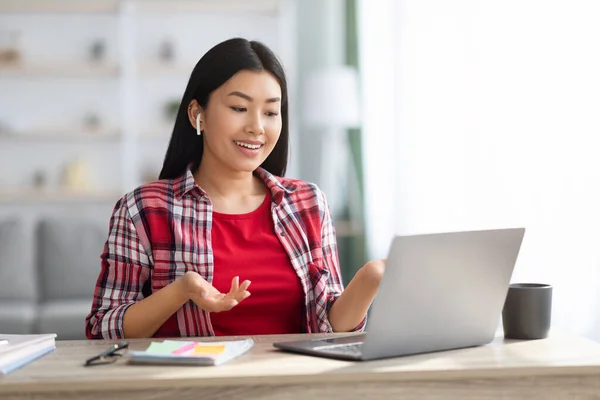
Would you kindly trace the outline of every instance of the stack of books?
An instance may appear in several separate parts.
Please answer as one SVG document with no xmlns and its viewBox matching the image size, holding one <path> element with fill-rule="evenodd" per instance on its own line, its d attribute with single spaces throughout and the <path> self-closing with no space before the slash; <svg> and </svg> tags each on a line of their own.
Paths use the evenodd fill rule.
<svg viewBox="0 0 600 400">
<path fill-rule="evenodd" d="M 19 335 L 0 334 L 0 376 L 5 375 L 29 363 L 54 350 L 56 334 Z"/>
</svg>

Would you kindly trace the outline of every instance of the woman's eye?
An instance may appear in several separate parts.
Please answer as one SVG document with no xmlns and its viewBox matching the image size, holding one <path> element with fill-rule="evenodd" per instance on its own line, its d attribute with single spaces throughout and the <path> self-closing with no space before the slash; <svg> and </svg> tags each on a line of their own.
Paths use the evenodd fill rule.
<svg viewBox="0 0 600 400">
<path fill-rule="evenodd" d="M 266 115 L 270 117 L 275 117 L 279 115 L 277 112 L 267 112 Z"/>
<path fill-rule="evenodd" d="M 233 110 L 237 112 L 245 112 L 246 110 L 247 109 L 243 107 L 239 107 L 231 106 L 233 107 L 229 107 Z"/>
</svg>

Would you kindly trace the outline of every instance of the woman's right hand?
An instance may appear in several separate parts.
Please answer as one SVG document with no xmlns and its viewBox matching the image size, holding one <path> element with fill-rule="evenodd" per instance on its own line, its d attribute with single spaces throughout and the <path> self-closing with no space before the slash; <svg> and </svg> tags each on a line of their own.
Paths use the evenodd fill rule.
<svg viewBox="0 0 600 400">
<path fill-rule="evenodd" d="M 191 299 L 197 306 L 208 312 L 218 312 L 230 310 L 251 295 L 247 290 L 251 282 L 247 279 L 240 285 L 238 276 L 233 278 L 230 291 L 225 294 L 220 292 L 201 276 L 197 272 L 187 271 L 182 278 L 187 298 Z"/>
</svg>

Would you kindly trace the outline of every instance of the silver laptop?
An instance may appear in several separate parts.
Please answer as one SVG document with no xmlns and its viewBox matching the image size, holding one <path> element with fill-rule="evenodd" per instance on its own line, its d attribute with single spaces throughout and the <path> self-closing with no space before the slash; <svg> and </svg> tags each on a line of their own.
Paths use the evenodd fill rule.
<svg viewBox="0 0 600 400">
<path fill-rule="evenodd" d="M 369 360 L 482 345 L 491 342 L 495 335 L 513 271 L 525 232 L 523 228 L 504 229 L 403 236 L 397 236 L 393 239 L 389 253 L 384 276 L 377 296 L 370 311 L 365 334 L 350 335 L 346 337 L 273 343 L 275 347 L 283 350 L 332 358 L 352 360 Z"/>
</svg>

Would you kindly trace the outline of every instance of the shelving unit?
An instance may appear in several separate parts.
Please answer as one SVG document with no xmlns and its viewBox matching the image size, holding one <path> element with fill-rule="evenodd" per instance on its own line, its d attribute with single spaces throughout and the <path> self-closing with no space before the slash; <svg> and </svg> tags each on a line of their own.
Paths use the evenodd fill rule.
<svg viewBox="0 0 600 400">
<path fill-rule="evenodd" d="M 139 0 L 134 3 L 140 12 L 153 12 L 157 13 L 174 12 L 215 13 L 213 12 L 228 13 L 278 13 L 281 9 L 281 1 L 277 0 L 229 0 L 213 1 L 209 0 L 189 1 L 184 0 L 162 1 L 157 1 Z"/>
<path fill-rule="evenodd" d="M 106 191 L 102 192 L 98 191 L 77 191 L 45 189 L 20 188 L 0 191 L 0 204 L 25 203 L 25 204 L 38 203 L 98 203 L 111 202 L 115 203 L 122 195 L 117 192 Z"/>
<path fill-rule="evenodd" d="M 50 0 L 46 1 L 42 0 L 4 0 L 0 2 L 0 13 L 114 13 L 118 11 L 119 5 L 119 0 L 97 0 L 93 1 L 87 0 Z"/>
<path fill-rule="evenodd" d="M 281 1 L 277 0 L 173 0 L 133 0 L 128 2 L 136 7 L 138 12 L 170 13 L 177 12 L 210 13 L 218 12 L 225 13 L 277 13 L 281 8 Z M 0 4 L 0 13 L 117 13 L 124 2 L 119 0 L 4 0 Z"/>
<path fill-rule="evenodd" d="M 139 61 L 137 68 L 137 75 L 142 78 L 148 78 L 166 76 L 170 76 L 174 77 L 181 76 L 189 76 L 193 69 L 194 65 L 187 65 L 164 63 L 149 62 Z"/>
<path fill-rule="evenodd" d="M 55 129 L 57 130 L 37 131 L 33 131 L 13 133 L 0 134 L 0 142 L 17 141 L 74 141 L 78 142 L 83 141 L 117 141 L 121 139 L 121 134 L 117 131 L 98 131 L 94 130 L 86 131 L 85 129 L 74 131 L 63 130 Z"/>
<path fill-rule="evenodd" d="M 117 64 L 97 63 L 75 63 L 53 64 L 33 64 L 21 63 L 4 66 L 0 65 L 0 78 L 17 78 L 46 77 L 117 77 L 119 74 L 119 68 Z"/>
<path fill-rule="evenodd" d="M 15 29 L 26 35 L 20 62 L 0 64 L 0 204 L 32 204 L 36 202 L 57 203 L 113 201 L 122 194 L 145 182 L 149 167 L 160 168 L 174 122 L 163 117 L 165 103 L 182 95 L 193 68 L 199 57 L 213 45 L 228 37 L 242 36 L 263 41 L 273 48 L 286 64 L 290 89 L 294 84 L 296 41 L 291 21 L 295 15 L 296 0 L 0 0 L 0 31 Z M 84 194 L 69 193 L 55 185 L 41 192 L 23 186 L 23 182 L 32 182 L 32 168 L 19 168 L 19 163 L 35 163 L 41 160 L 40 168 L 53 176 L 74 156 L 73 149 L 85 149 L 86 154 L 95 154 L 92 168 L 114 187 Z M 158 58 L 159 47 L 164 39 L 176 43 L 174 60 L 165 61 Z M 100 62 L 90 62 L 90 44 L 100 39 L 105 47 Z M 42 149 L 38 155 L 30 155 L 30 144 L 38 142 L 52 146 L 52 157 L 48 158 Z M 85 128 L 84 121 L 89 113 L 100 119 L 99 129 Z M 66 159 L 53 165 L 51 160 L 60 160 L 59 152 L 64 152 Z"/>
</svg>

